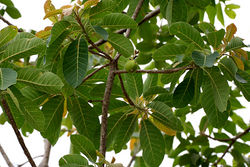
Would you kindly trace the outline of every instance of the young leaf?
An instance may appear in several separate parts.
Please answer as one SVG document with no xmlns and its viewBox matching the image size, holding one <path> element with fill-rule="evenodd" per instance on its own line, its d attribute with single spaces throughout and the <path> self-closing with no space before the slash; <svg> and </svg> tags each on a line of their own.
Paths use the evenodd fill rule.
<svg viewBox="0 0 250 167">
<path fill-rule="evenodd" d="M 124 75 L 124 84 L 127 92 L 130 98 L 134 100 L 134 101 L 141 96 L 141 95 L 143 91 L 143 85 L 142 74 L 140 73 L 127 73 L 125 74 Z"/>
<path fill-rule="evenodd" d="M 233 24 L 228 25 L 226 28 L 226 33 L 225 38 L 227 42 L 231 41 L 237 31 L 237 26 L 236 28 L 235 24 L 231 23 Z"/>
<path fill-rule="evenodd" d="M 187 78 L 179 84 L 176 88 L 173 95 L 173 105 L 178 108 L 182 108 L 186 106 L 193 98 L 194 94 L 194 82 L 192 78 Z"/>
<path fill-rule="evenodd" d="M 59 166 L 62 167 L 75 167 L 79 166 L 86 167 L 88 166 L 88 162 L 83 156 L 76 154 L 69 154 L 67 155 L 66 155 L 60 158 L 59 162 Z"/>
<path fill-rule="evenodd" d="M 137 23 L 130 17 L 127 15 L 119 13 L 114 13 L 110 14 L 109 14 L 105 16 L 104 15 L 102 26 L 110 28 L 118 29 L 127 28 L 135 28 L 137 27 Z"/>
<path fill-rule="evenodd" d="M 66 80 L 71 86 L 75 88 L 81 84 L 86 72 L 88 64 L 88 47 L 87 43 L 83 37 L 81 37 L 78 39 L 73 41 L 68 47 L 64 56 L 63 63 L 63 70 L 64 76 Z"/>
<path fill-rule="evenodd" d="M 10 17 L 14 18 L 12 19 L 17 19 L 21 17 L 21 14 L 18 9 L 13 6 L 7 6 L 6 11 Z"/>
<path fill-rule="evenodd" d="M 204 43 L 202 38 L 198 30 L 197 30 L 189 24 L 184 22 L 176 22 L 178 23 L 174 23 L 170 26 L 170 30 L 169 28 L 171 34 L 175 35 L 179 38 L 186 42 L 191 43 L 193 43 L 197 48 L 202 50 L 203 47 L 204 49 Z"/>
<path fill-rule="evenodd" d="M 142 120 L 141 122 L 140 139 L 140 143 L 143 150 L 143 154 L 142 155 L 145 162 L 150 166 L 155 167 L 160 165 L 164 157 L 165 151 L 165 144 L 164 139 L 160 131 L 148 120 Z"/>
<path fill-rule="evenodd" d="M 176 131 L 171 129 L 172 128 L 170 128 L 166 126 L 156 119 L 152 118 L 151 120 L 154 125 L 160 130 L 169 136 L 175 136 L 176 135 Z"/>
<path fill-rule="evenodd" d="M 236 37 L 232 38 L 232 39 L 226 47 L 225 50 L 228 51 L 234 50 L 247 46 L 243 43 L 243 39 L 242 39 L 238 37 Z"/>
<path fill-rule="evenodd" d="M 170 107 L 163 103 L 163 102 L 158 101 L 154 101 L 149 104 L 148 103 L 148 107 L 152 109 L 153 112 L 152 116 L 153 118 L 158 120 L 159 121 L 163 124 L 172 129 L 178 131 L 182 131 L 183 129 L 181 122 L 173 113 Z"/>
<path fill-rule="evenodd" d="M 11 26 L 8 26 L 4 28 L 0 31 L 0 48 L 4 45 L 6 44 L 14 38 L 17 34 L 18 30 L 16 26 L 15 26 L 9 25 Z"/>
<path fill-rule="evenodd" d="M 24 68 L 20 70 L 19 69 L 18 74 L 17 81 L 20 82 L 24 83 L 39 90 L 40 91 L 52 94 L 55 94 L 60 92 L 64 84 L 63 83 L 59 77 L 55 74 L 50 72 L 43 72 L 42 70 L 31 68 Z"/>
<path fill-rule="evenodd" d="M 0 68 L 0 89 L 3 90 L 7 89 L 10 86 L 16 84 L 17 75 L 16 71 L 12 70 L 14 69 L 6 68 Z"/>
<path fill-rule="evenodd" d="M 210 21 L 210 23 L 214 25 L 214 24 L 216 13 L 217 12 L 215 7 L 211 5 L 210 5 L 206 7 L 206 12 Z"/>
<path fill-rule="evenodd" d="M 225 30 L 223 29 L 221 29 L 221 30 L 213 32 L 211 32 L 207 33 L 208 41 L 214 48 L 218 48 L 221 43 L 221 42 L 223 39 L 225 34 Z"/>
<path fill-rule="evenodd" d="M 217 18 L 224 27 L 224 18 L 222 9 L 220 1 L 216 6 L 217 14 Z"/>
<path fill-rule="evenodd" d="M 187 10 L 188 12 L 187 6 L 185 2 L 185 0 L 172 0 L 168 1 L 166 13 L 166 17 L 168 21 L 169 26 L 170 25 L 175 22 L 182 21 L 186 22 L 187 18 Z"/>
<path fill-rule="evenodd" d="M 126 57 L 128 57 L 134 54 L 134 49 L 132 44 L 129 39 L 120 34 L 116 34 L 112 33 L 113 34 L 109 34 L 109 37 L 108 42 L 110 42 L 113 47 L 121 54 Z"/>
<path fill-rule="evenodd" d="M 63 112 L 63 105 L 64 99 L 62 98 L 55 98 L 51 99 L 43 105 L 42 111 L 44 115 L 45 119 L 45 127 L 43 132 L 41 133 L 43 137 L 48 139 L 52 145 L 55 145 L 59 137 L 61 129 L 61 125 Z"/>
<path fill-rule="evenodd" d="M 219 57 L 219 53 L 218 52 L 214 52 L 214 53 L 210 55 L 206 55 L 201 52 L 195 51 L 192 53 L 192 57 L 195 63 L 196 64 L 202 67 L 213 67 L 213 66 L 215 62 L 217 57 Z"/>
<path fill-rule="evenodd" d="M 46 14 L 50 12 L 55 10 L 55 6 L 52 4 L 51 0 L 46 0 L 46 2 L 44 4 L 44 10 L 45 14 Z M 58 20 L 57 16 L 52 16 L 48 18 L 54 23 L 56 23 Z"/>
<path fill-rule="evenodd" d="M 161 47 L 154 52 L 153 57 L 154 60 L 163 60 L 172 59 L 176 57 L 178 55 L 185 54 L 185 52 L 187 48 L 185 45 L 179 44 L 175 44 L 169 43 L 171 44 L 166 44 Z"/>
<path fill-rule="evenodd" d="M 93 143 L 86 137 L 81 135 L 71 135 L 70 139 L 72 144 L 76 147 L 77 147 L 77 149 L 87 157 L 90 161 L 95 162 L 97 158 L 95 147 Z"/>
<path fill-rule="evenodd" d="M 203 81 L 204 81 L 202 88 L 204 93 L 203 94 L 203 99 L 204 103 L 202 104 L 205 104 L 209 97 L 210 102 L 212 100 L 220 112 L 222 112 L 226 111 L 228 98 L 229 98 L 230 89 L 226 79 L 225 78 L 220 72 L 218 68 L 216 67 L 214 67 L 210 69 L 204 69 L 203 67 L 203 71 L 207 74 L 206 75 Z"/>
</svg>

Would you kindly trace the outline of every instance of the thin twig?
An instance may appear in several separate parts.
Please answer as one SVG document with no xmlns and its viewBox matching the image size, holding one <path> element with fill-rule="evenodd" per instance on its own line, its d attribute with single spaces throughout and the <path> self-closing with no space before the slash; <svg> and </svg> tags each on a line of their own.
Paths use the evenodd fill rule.
<svg viewBox="0 0 250 167">
<path fill-rule="evenodd" d="M 10 160 L 9 159 L 2 146 L 1 145 L 0 143 L 0 151 L 4 159 L 9 167 L 14 167 L 14 166 Z"/>
<path fill-rule="evenodd" d="M 75 13 L 76 19 L 79 24 L 81 27 L 86 39 L 87 39 L 87 41 L 91 44 L 94 49 L 96 49 L 96 50 L 104 55 L 106 59 L 112 60 L 112 58 L 108 55 L 110 54 L 108 54 L 103 51 L 91 40 L 86 31 L 84 26 L 81 21 L 81 19 L 77 13 Z"/>
<path fill-rule="evenodd" d="M 28 160 L 32 167 L 36 167 L 36 165 L 31 156 L 29 151 L 26 146 L 22 137 L 22 136 L 18 130 L 17 126 L 12 115 L 8 105 L 5 99 L 3 97 L 1 101 L 2 103 L 2 105 L 7 116 L 14 131 L 19 142 L 19 143 L 21 146 Z"/>
<path fill-rule="evenodd" d="M 131 167 L 131 166 L 133 162 L 136 158 L 136 155 L 133 155 L 128 165 L 127 166 L 127 167 Z"/>
<path fill-rule="evenodd" d="M 19 165 L 17 165 L 17 167 L 21 167 L 30 161 L 27 161 Z M 38 158 L 43 157 L 43 155 L 39 155 L 32 158 L 34 159 Z"/>
<path fill-rule="evenodd" d="M 50 142 L 46 139 L 44 139 L 44 155 L 42 160 L 38 167 L 48 167 L 49 158 L 50 156 L 51 146 Z"/>
<path fill-rule="evenodd" d="M 103 55 L 90 49 L 88 51 L 93 54 L 104 58 L 106 59 L 107 58 Z"/>
<path fill-rule="evenodd" d="M 245 135 L 250 131 L 250 127 L 248 127 L 245 131 L 239 134 L 233 138 L 230 139 L 231 142 L 227 148 L 224 152 L 222 156 L 212 165 L 217 167 L 218 164 L 223 158 L 229 150 L 237 140 L 238 139 Z M 218 139 L 217 141 L 219 141 Z"/>
<path fill-rule="evenodd" d="M 12 24 L 1 15 L 0 14 L 0 19 L 5 23 L 8 25 L 14 25 Z"/>
<path fill-rule="evenodd" d="M 233 140 L 231 138 L 227 139 L 223 139 L 215 138 L 209 135 L 202 133 L 201 134 L 202 136 L 206 136 L 206 137 L 211 139 L 214 140 L 222 142 L 226 142 L 231 141 Z"/>
<path fill-rule="evenodd" d="M 136 73 L 157 73 L 168 74 L 177 72 L 183 70 L 191 69 L 195 68 L 194 66 L 190 65 L 189 66 L 185 66 L 171 69 L 163 70 L 137 70 L 133 72 Z M 130 73 L 125 70 L 118 70 L 113 73 L 117 74 L 128 73 Z"/>
<path fill-rule="evenodd" d="M 97 69 L 91 73 L 86 76 L 83 80 L 82 83 L 83 83 L 90 78 L 96 73 L 102 69 L 108 66 L 110 64 L 106 64 L 102 66 Z"/>
</svg>

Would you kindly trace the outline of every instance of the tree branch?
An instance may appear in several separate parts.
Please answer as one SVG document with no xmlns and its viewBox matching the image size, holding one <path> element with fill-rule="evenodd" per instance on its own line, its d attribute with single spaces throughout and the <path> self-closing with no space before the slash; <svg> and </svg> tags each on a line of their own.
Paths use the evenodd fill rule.
<svg viewBox="0 0 250 167">
<path fill-rule="evenodd" d="M 2 146 L 1 145 L 0 143 L 0 151 L 4 159 L 9 167 L 14 167 L 14 166 L 10 160 L 9 159 Z"/>
<path fill-rule="evenodd" d="M 222 156 L 212 165 L 217 167 L 218 164 L 223 158 L 229 150 L 237 140 L 238 139 L 245 135 L 250 131 L 250 127 L 248 127 L 245 131 L 239 134 L 233 138 L 229 139 L 225 139 L 224 141 L 227 140 L 231 141 L 231 142 L 227 148 L 224 152 Z M 223 141 L 221 139 L 217 140 L 219 139 L 212 138 L 210 139 L 214 139 L 218 141 Z"/>
<path fill-rule="evenodd" d="M 17 165 L 17 167 L 21 167 L 30 161 L 27 161 L 19 165 Z M 34 159 L 38 158 L 43 157 L 43 155 L 39 155 L 32 158 Z"/>
<path fill-rule="evenodd" d="M 1 15 L 0 16 L 0 20 L 1 20 L 5 23 L 10 26 L 10 25 L 14 25 L 7 20 Z M 22 29 L 18 29 L 18 32 L 23 32 L 23 30 Z"/>
<path fill-rule="evenodd" d="M 85 37 L 90 44 L 91 44 L 93 48 L 97 50 L 98 52 L 103 54 L 104 55 L 106 59 L 112 60 L 112 58 L 108 55 L 110 54 L 108 54 L 103 51 L 91 40 L 86 31 L 83 24 L 82 25 L 81 19 L 77 13 L 75 13 L 76 19 L 79 24 L 80 25 L 85 36 Z"/>
<path fill-rule="evenodd" d="M 41 162 L 38 167 L 48 167 L 49 158 L 50 156 L 51 146 L 50 142 L 46 139 L 44 141 L 44 153 L 43 158 Z"/>
<path fill-rule="evenodd" d="M 3 97 L 1 101 L 2 103 L 2 105 L 5 111 L 8 118 L 13 129 L 22 148 L 28 160 L 32 167 L 36 167 L 36 165 L 31 156 L 30 153 L 27 148 L 22 137 L 22 136 L 18 130 L 17 126 L 12 115 L 8 105 L 5 99 Z"/>
<path fill-rule="evenodd" d="M 104 58 L 107 59 L 106 56 L 103 55 L 90 49 L 88 51 L 93 54 Z"/>
<path fill-rule="evenodd" d="M 91 73 L 86 76 L 83 80 L 82 83 L 83 83 L 90 78 L 96 73 L 102 69 L 108 66 L 110 64 L 106 64 L 102 66 L 97 69 Z"/>
<path fill-rule="evenodd" d="M 127 166 L 127 167 L 131 167 L 131 166 L 133 162 L 136 158 L 136 155 L 133 155 L 128 165 Z"/>
</svg>

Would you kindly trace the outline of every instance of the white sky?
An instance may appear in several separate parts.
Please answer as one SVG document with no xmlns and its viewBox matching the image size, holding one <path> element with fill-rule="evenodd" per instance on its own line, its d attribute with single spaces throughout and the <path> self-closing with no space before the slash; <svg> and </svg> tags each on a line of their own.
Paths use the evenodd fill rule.
<svg viewBox="0 0 250 167">
<path fill-rule="evenodd" d="M 46 0 L 12 0 L 15 5 L 20 11 L 22 15 L 21 19 L 14 20 L 10 18 L 5 16 L 5 18 L 11 22 L 11 23 L 27 30 L 32 29 L 39 31 L 45 27 L 51 25 L 51 23 L 48 19 L 43 21 L 44 14 L 43 5 Z M 26 157 L 25 157 L 13 131 L 9 124 L 6 123 L 5 125 L 0 125 L 0 144 L 2 145 L 10 159 L 15 165 L 21 164 L 26 161 Z M 242 7 L 240 9 L 236 10 L 237 16 L 235 20 L 232 20 L 225 16 L 225 25 L 229 25 L 229 24 L 233 23 L 238 27 L 237 36 L 245 39 L 245 44 L 250 45 L 250 23 L 249 19 L 250 15 L 250 0 L 231 0 L 226 3 L 233 3 L 238 4 Z M 60 138 L 57 144 L 52 148 L 51 152 L 50 163 L 50 167 L 54 167 L 58 166 L 58 159 L 64 155 L 68 154 L 69 150 L 69 138 L 65 135 Z M 28 137 L 29 138 L 24 137 L 25 142 L 33 157 L 43 154 L 43 140 L 39 133 L 36 131 Z M 111 160 L 112 156 L 116 156 L 117 162 L 123 163 L 125 167 L 131 158 L 129 157 L 130 151 L 124 151 L 121 153 L 116 155 L 112 153 L 108 153 L 107 160 Z M 248 107 L 245 109 L 238 110 L 237 114 L 241 115 L 245 121 L 245 122 L 249 123 L 250 119 L 249 113 L 250 104 L 243 98 L 239 99 L 243 105 Z M 52 0 L 53 4 L 58 8 L 66 4 L 70 4 L 70 0 Z M 171 166 L 173 160 L 166 157 L 163 162 L 161 166 L 167 167 Z M 0 156 L 0 167 L 8 167 L 1 155 Z M 193 114 L 192 118 L 196 118 L 203 114 L 201 111 Z M 199 121 L 193 124 L 195 130 L 198 130 Z M 0 30 L 7 25 L 0 21 Z M 216 27 L 221 29 L 220 23 L 216 22 Z M 38 158 L 36 162 L 38 166 L 42 158 Z M 231 161 L 231 157 L 227 155 L 228 161 L 229 162 Z M 22 167 L 29 167 L 29 164 L 28 164 Z"/>
</svg>

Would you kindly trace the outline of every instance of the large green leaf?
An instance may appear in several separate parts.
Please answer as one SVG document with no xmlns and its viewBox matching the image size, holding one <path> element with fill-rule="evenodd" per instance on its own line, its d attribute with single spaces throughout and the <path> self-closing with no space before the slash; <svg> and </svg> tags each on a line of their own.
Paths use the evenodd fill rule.
<svg viewBox="0 0 250 167">
<path fill-rule="evenodd" d="M 231 81 L 233 79 L 236 77 L 236 72 L 237 74 L 238 69 L 236 65 L 232 59 L 230 58 L 225 58 L 227 57 L 223 58 L 219 63 L 219 66 L 223 73 L 227 78 L 227 79 Z"/>
<path fill-rule="evenodd" d="M 86 72 L 88 64 L 88 47 L 87 43 L 83 37 L 73 41 L 68 47 L 64 56 L 63 65 L 63 70 L 64 76 L 66 80 L 71 86 L 75 88 L 81 84 Z"/>
<path fill-rule="evenodd" d="M 221 29 L 221 30 L 213 32 L 211 32 L 207 33 L 208 41 L 214 48 L 218 48 L 221 43 L 223 39 L 225 34 L 225 30 L 223 29 Z"/>
<path fill-rule="evenodd" d="M 134 54 L 134 49 L 132 44 L 129 39 L 120 34 L 116 34 L 113 33 L 109 34 L 109 38 L 108 40 L 115 49 L 121 54 L 126 57 L 128 57 Z"/>
<path fill-rule="evenodd" d="M 91 140 L 93 140 L 94 136 L 96 130 L 99 125 L 99 122 L 97 114 L 93 111 L 92 107 L 85 101 L 79 98 L 73 98 L 72 101 L 73 106 L 69 109 L 69 113 L 74 125 L 77 129 L 78 133 L 85 136 Z"/>
<path fill-rule="evenodd" d="M 2 63 L 8 60 L 16 60 L 37 54 L 38 54 L 44 51 L 46 46 L 45 42 L 43 40 L 36 37 L 30 39 L 24 38 L 15 40 L 10 44 L 7 47 L 5 51 L 0 57 L 0 63 Z"/>
<path fill-rule="evenodd" d="M 82 153 L 87 157 L 90 161 L 95 162 L 97 158 L 96 153 L 96 151 L 94 145 L 87 137 L 80 135 L 71 135 L 70 139 L 72 144 Z"/>
<path fill-rule="evenodd" d="M 43 131 L 44 127 L 44 116 L 38 105 L 31 103 L 30 102 L 28 99 L 26 99 L 16 87 L 13 86 L 7 89 L 7 92 L 10 96 L 15 104 L 16 107 L 21 111 L 24 116 L 25 119 L 29 125 L 33 128 L 38 130 L 39 131 Z"/>
<path fill-rule="evenodd" d="M 170 26 L 170 30 L 169 28 L 171 34 L 175 35 L 179 38 L 186 42 L 191 43 L 193 43 L 198 49 L 202 50 L 203 47 L 204 49 L 204 43 L 202 38 L 198 30 L 197 30 L 189 24 L 184 22 L 176 22 L 178 23 L 174 23 Z"/>
<path fill-rule="evenodd" d="M 242 83 L 236 80 L 234 80 L 236 85 L 237 85 L 237 86 L 242 92 L 245 98 L 249 101 L 250 101 L 250 77 L 248 73 L 243 71 L 239 71 L 238 73 L 245 81 L 246 79 L 246 83 Z"/>
<path fill-rule="evenodd" d="M 204 69 L 203 67 L 203 71 L 206 73 L 202 87 L 203 91 L 209 93 L 209 95 L 206 95 L 206 93 L 203 93 L 203 105 L 208 99 L 208 98 L 213 100 L 216 107 L 220 112 L 224 112 L 226 110 L 227 106 L 227 102 L 229 97 L 230 89 L 226 79 L 225 80 L 225 76 L 222 75 L 220 71 L 217 67 L 214 67 L 210 69 Z"/>
<path fill-rule="evenodd" d="M 4 28 L 0 31 L 0 48 L 4 45 L 6 44 L 11 40 L 17 35 L 18 30 L 16 26 L 11 26 L 13 25 L 9 26 L 8 26 Z"/>
<path fill-rule="evenodd" d="M 125 28 L 135 28 L 137 27 L 137 23 L 130 17 L 127 15 L 119 13 L 111 13 L 113 14 L 109 14 L 105 16 L 104 15 L 102 26 L 110 28 L 118 29 Z"/>
<path fill-rule="evenodd" d="M 182 131 L 183 129 L 181 122 L 173 113 L 170 107 L 165 104 L 165 103 L 158 101 L 154 101 L 149 104 L 148 103 L 148 107 L 152 109 L 153 113 L 152 112 L 152 117 L 153 117 L 159 121 L 163 124 L 172 129 L 178 131 Z"/>
<path fill-rule="evenodd" d="M 127 73 L 125 74 L 124 75 L 124 84 L 127 92 L 130 98 L 134 100 L 134 101 L 141 96 L 141 95 L 143 91 L 143 85 L 142 74 L 140 73 Z"/>
<path fill-rule="evenodd" d="M 161 60 L 172 59 L 176 57 L 178 55 L 184 54 L 186 49 L 188 48 L 184 45 L 180 44 L 175 44 L 169 43 L 167 44 L 166 44 L 161 47 L 154 52 L 153 57 L 154 60 Z"/>
<path fill-rule="evenodd" d="M 160 131 L 148 120 L 142 120 L 141 122 L 140 139 L 140 143 L 143 150 L 143 154 L 142 155 L 144 160 L 147 164 L 150 167 L 155 167 L 160 165 L 164 157 L 165 151 L 165 144 L 164 139 Z"/>
<path fill-rule="evenodd" d="M 197 0 L 199 1 L 195 0 L 188 0 L 188 4 L 189 3 L 199 8 L 203 9 L 210 4 L 210 0 Z"/>
<path fill-rule="evenodd" d="M 19 69 L 18 74 L 17 81 L 20 82 L 24 83 L 39 90 L 40 91 L 48 93 L 53 94 L 59 93 L 64 85 L 60 78 L 55 74 L 50 72 L 45 72 L 41 70 L 37 69 L 29 68 L 25 68 L 20 70 Z"/>
<path fill-rule="evenodd" d="M 123 122 L 120 129 L 117 134 L 115 140 L 114 144 L 113 146 L 116 153 L 120 152 L 122 149 L 126 144 L 129 140 L 131 136 L 135 129 L 138 118 L 137 117 L 139 116 L 135 115 L 128 115 L 126 119 Z"/>
<path fill-rule="evenodd" d="M 166 13 L 166 17 L 168 21 L 169 26 L 170 25 L 175 22 L 182 21 L 186 22 L 187 18 L 187 10 L 188 12 L 187 6 L 185 2 L 185 0 L 172 0 L 168 1 Z"/>
<path fill-rule="evenodd" d="M 148 74 L 146 79 L 144 83 L 143 84 L 143 93 L 145 93 L 149 89 L 154 86 L 157 86 L 158 80 L 158 74 Z"/>
<path fill-rule="evenodd" d="M 16 71 L 12 70 L 14 69 L 6 68 L 0 68 L 0 89 L 3 90 L 4 90 L 10 86 L 16 84 L 17 75 Z"/>
<path fill-rule="evenodd" d="M 236 37 L 232 38 L 232 39 L 226 47 L 225 50 L 228 51 L 229 51 L 241 48 L 247 46 L 243 43 L 243 39 L 242 39 L 238 37 Z"/>
<path fill-rule="evenodd" d="M 88 162 L 83 156 L 76 154 L 70 154 L 66 155 L 60 158 L 59 162 L 59 166 L 62 167 L 88 167 Z"/>
<path fill-rule="evenodd" d="M 51 99 L 43 105 L 42 110 L 43 113 L 45 118 L 45 127 L 43 132 L 41 133 L 43 137 L 48 139 L 52 145 L 55 145 L 58 139 L 60 134 L 62 118 L 64 109 L 63 110 L 64 102 L 63 104 L 64 100 L 63 98 L 56 98 L 58 97 Z"/>
<path fill-rule="evenodd" d="M 89 15 L 90 19 L 102 19 L 103 17 L 104 16 L 110 13 L 116 6 L 116 5 L 113 0 L 106 0 L 104 1 L 100 1 L 97 5 L 92 8 L 91 7 L 90 13 Z"/>
<path fill-rule="evenodd" d="M 202 67 L 211 67 L 213 66 L 215 62 L 217 57 L 219 57 L 219 53 L 217 52 L 215 52 L 209 55 L 207 55 L 201 52 L 195 51 L 192 53 L 192 57 L 195 63 L 196 64 Z"/>
<path fill-rule="evenodd" d="M 189 102 L 193 99 L 194 95 L 194 89 L 195 89 L 194 85 L 194 81 L 191 76 L 190 78 L 187 78 L 178 85 L 175 90 L 173 96 L 173 105 L 178 108 L 181 108 L 187 106 Z"/>
</svg>

